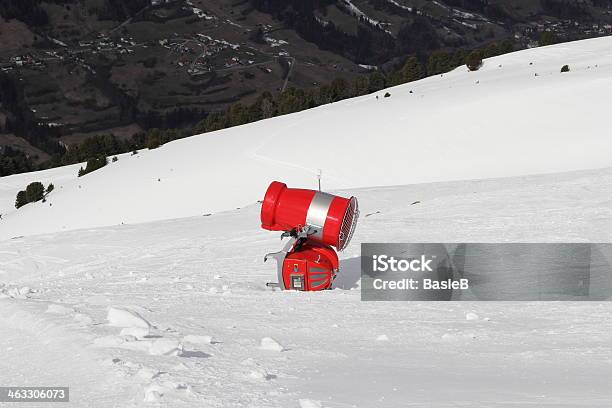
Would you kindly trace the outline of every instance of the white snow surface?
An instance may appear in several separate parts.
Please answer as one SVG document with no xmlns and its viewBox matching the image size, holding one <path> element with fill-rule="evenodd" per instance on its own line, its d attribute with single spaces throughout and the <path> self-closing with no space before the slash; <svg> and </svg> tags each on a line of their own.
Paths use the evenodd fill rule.
<svg viewBox="0 0 612 408">
<path fill-rule="evenodd" d="M 608 302 L 361 302 L 360 297 L 360 244 L 366 242 L 610 242 L 612 238 L 612 168 L 606 110 L 612 78 L 612 41 L 600 39 L 522 52 L 486 61 L 482 71 L 468 74 L 462 70 L 389 90 L 391 98 L 363 97 L 290 116 L 171 143 L 156 150 L 126 157 L 78 180 L 73 169 L 52 169 L 63 184 L 47 201 L 5 213 L 0 228 L 0 368 L 0 385 L 71 386 L 69 407 L 327 407 L 331 408 L 462 407 L 493 408 L 526 407 L 612 407 L 609 379 L 612 372 L 612 305 Z M 352 244 L 341 255 L 341 272 L 330 291 L 312 293 L 271 290 L 264 285 L 276 277 L 275 265 L 262 263 L 263 254 L 281 248 L 278 235 L 259 229 L 259 200 L 270 180 L 280 179 L 296 187 L 314 187 L 317 168 L 323 169 L 325 189 L 359 198 L 362 214 Z M 29 174 L 9 179 L 15 185 L 42 177 Z M 271 338 L 283 351 L 274 353 L 261 346 Z M 573 69 L 568 75 L 557 73 L 565 62 Z"/>
<path fill-rule="evenodd" d="M 132 328 L 132 327 L 148 329 L 150 327 L 150 323 L 136 312 L 125 308 L 114 307 L 110 307 L 107 316 L 108 324 L 112 326 L 124 328 Z"/>
<path fill-rule="evenodd" d="M 612 166 L 612 139 L 609 134 L 609 109 L 612 90 L 612 36 L 527 50 L 488 59 L 478 72 L 468 72 L 464 66 L 446 74 L 399 86 L 380 92 L 285 116 L 172 142 L 152 151 L 145 150 L 134 156 L 124 155 L 100 170 L 76 179 L 78 165 L 39 174 L 0 179 L 3 218 L 0 230 L 0 239 L 33 234 L 194 216 L 242 207 L 260 200 L 271 180 L 280 179 L 290 186 L 315 187 L 318 170 L 323 171 L 323 188 L 327 190 L 550 173 Z M 44 178 L 48 181 L 63 179 L 61 188 L 51 193 L 46 203 L 30 204 L 16 211 L 12 207 L 16 193 L 29 179 Z M 571 72 L 559 73 L 564 64 L 570 65 Z M 392 97 L 382 98 L 387 91 Z"/>
<path fill-rule="evenodd" d="M 346 190 L 360 198 L 363 214 L 351 245 L 341 256 L 341 271 L 333 290 L 317 293 L 280 292 L 267 289 L 264 283 L 275 279 L 275 266 L 262 262 L 262 255 L 281 246 L 277 235 L 258 229 L 259 204 L 203 217 L 55 233 L 8 240 L 0 243 L 0 292 L 20 294 L 12 288 L 33 288 L 24 298 L 8 296 L 0 301 L 0 384 L 70 385 L 73 407 L 136 407 L 154 404 L 171 407 L 297 407 L 320 401 L 322 407 L 471 407 L 494 408 L 519 407 L 608 407 L 612 405 L 609 377 L 612 369 L 612 305 L 608 302 L 450 302 L 361 302 L 359 287 L 359 244 L 363 242 L 567 242 L 609 242 L 612 238 L 612 168 L 538 176 Z M 134 309 L 153 326 L 144 339 L 107 324 L 108 307 Z M 283 353 L 262 349 L 263 338 L 271 338 L 283 346 Z M 64 314 L 45 313 L 52 305 L 60 305 Z"/>
<path fill-rule="evenodd" d="M 260 349 L 270 351 L 281 352 L 285 350 L 283 346 L 274 339 L 269 337 L 265 337 L 261 339 L 260 344 Z"/>
</svg>

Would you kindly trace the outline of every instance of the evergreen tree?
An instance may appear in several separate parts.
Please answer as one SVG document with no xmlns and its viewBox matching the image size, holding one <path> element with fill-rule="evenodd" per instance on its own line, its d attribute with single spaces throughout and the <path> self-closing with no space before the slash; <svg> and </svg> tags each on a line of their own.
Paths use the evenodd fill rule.
<svg viewBox="0 0 612 408">
<path fill-rule="evenodd" d="M 19 191 L 16 197 L 15 207 L 18 209 L 28 203 L 26 192 L 27 191 Z"/>
<path fill-rule="evenodd" d="M 250 122 L 254 122 L 259 120 L 263 118 L 262 107 L 262 101 L 263 103 L 262 95 L 259 95 L 255 102 L 248 107 L 248 121 Z"/>
<path fill-rule="evenodd" d="M 386 80 L 385 76 L 381 73 L 377 71 L 375 72 L 370 74 L 368 78 L 369 80 L 369 93 L 375 92 L 384 89 L 386 86 Z"/>
<path fill-rule="evenodd" d="M 21 151 L 13 149 L 9 146 L 5 146 L 2 155 L 0 155 L 0 177 L 1 177 L 18 173 L 28 172 L 34 170 L 35 166 L 31 159 Z"/>
<path fill-rule="evenodd" d="M 450 61 L 451 69 L 454 69 L 461 66 L 465 64 L 465 62 L 466 58 L 469 53 L 469 52 L 463 49 L 458 49 L 460 50 L 455 51 L 452 56 Z"/>
<path fill-rule="evenodd" d="M 48 194 L 52 191 L 54 190 L 54 186 L 51 182 L 46 189 L 46 194 Z"/>
<path fill-rule="evenodd" d="M 514 51 L 514 43 L 512 39 L 506 39 L 501 43 L 500 50 L 500 55 L 503 54 L 509 53 Z"/>
<path fill-rule="evenodd" d="M 440 51 L 439 52 L 435 52 L 430 55 L 427 62 L 427 75 L 435 75 L 447 72 L 451 69 L 450 64 L 450 59 L 448 54 L 444 52 Z"/>
<path fill-rule="evenodd" d="M 369 81 L 367 77 L 365 76 L 360 76 L 356 78 L 355 77 L 352 88 L 352 95 L 355 96 L 359 96 L 367 94 L 369 91 Z"/>
<path fill-rule="evenodd" d="M 227 115 L 223 112 L 211 112 L 205 119 L 201 121 L 195 126 L 194 130 L 198 133 L 202 133 L 214 131 L 226 128 L 229 124 Z"/>
<path fill-rule="evenodd" d="M 162 144 L 162 136 L 160 130 L 156 128 L 152 129 L 150 129 L 147 133 L 146 139 L 146 143 L 145 147 L 149 149 L 154 149 L 158 147 Z"/>
<path fill-rule="evenodd" d="M 473 50 L 466 58 L 466 62 L 465 60 L 466 65 L 470 71 L 475 71 L 479 69 L 482 65 L 482 54 L 480 50 Z"/>
<path fill-rule="evenodd" d="M 337 78 L 332 81 L 330 88 L 332 101 L 339 101 L 345 99 L 349 97 L 349 85 L 347 81 L 343 78 Z"/>
<path fill-rule="evenodd" d="M 278 113 L 281 115 L 300 111 L 306 109 L 308 105 L 306 94 L 303 90 L 291 87 L 281 94 L 278 98 Z"/>
<path fill-rule="evenodd" d="M 59 164 L 64 165 L 73 164 L 85 161 L 89 158 L 99 155 L 103 155 L 108 156 L 117 154 L 130 150 L 126 143 L 119 140 L 112 134 L 106 135 L 99 135 L 87 138 L 79 144 L 70 146 L 68 150 L 64 153 L 59 161 Z M 142 135 L 142 143 L 139 147 L 144 147 L 144 135 Z"/>
<path fill-rule="evenodd" d="M 390 86 L 394 86 L 399 85 L 403 83 L 401 72 L 398 70 L 394 71 L 392 71 L 388 76 L 388 82 Z"/>
<path fill-rule="evenodd" d="M 26 188 L 26 198 L 27 202 L 35 202 L 41 200 L 44 196 L 44 192 L 45 190 L 43 184 L 39 182 L 34 182 L 29 184 Z"/>
<path fill-rule="evenodd" d="M 309 90 L 305 92 L 305 109 L 309 109 L 317 106 L 316 101 L 316 91 L 312 89 L 309 89 Z M 348 92 L 350 93 L 350 89 Z"/>
<path fill-rule="evenodd" d="M 107 160 L 106 156 L 100 155 L 87 161 L 86 168 L 84 169 L 81 167 L 78 173 L 79 178 L 80 177 L 84 175 L 92 172 L 103 167 L 107 165 Z"/>
<path fill-rule="evenodd" d="M 229 120 L 229 127 L 245 124 L 249 122 L 249 111 L 244 105 L 240 103 L 236 103 L 230 107 L 227 113 Z"/>
<path fill-rule="evenodd" d="M 404 65 L 400 70 L 401 78 L 402 82 L 405 83 L 415 81 L 420 79 L 424 77 L 424 71 L 423 67 L 418 60 L 416 56 L 410 56 L 406 61 Z"/>
<path fill-rule="evenodd" d="M 545 46 L 554 44 L 558 42 L 556 35 L 553 32 L 549 31 L 545 31 L 540 35 L 539 44 L 541 46 Z"/>
<path fill-rule="evenodd" d="M 261 107 L 262 111 L 262 117 L 265 119 L 270 118 L 276 115 L 276 107 L 273 99 L 271 97 L 269 98 L 264 98 L 262 101 Z"/>
<path fill-rule="evenodd" d="M 278 107 L 278 111 L 279 115 L 283 115 L 295 112 L 299 110 L 299 106 L 300 102 L 296 96 L 293 92 L 286 92 L 279 98 Z"/>
<path fill-rule="evenodd" d="M 330 103 L 333 101 L 332 92 L 331 88 L 329 85 L 325 84 L 320 86 L 318 90 L 318 94 L 316 98 L 316 101 L 317 105 L 322 105 Z"/>
<path fill-rule="evenodd" d="M 484 57 L 487 58 L 493 57 L 499 55 L 500 53 L 499 49 L 495 43 L 493 43 L 488 46 L 487 47 L 484 52 Z"/>
</svg>

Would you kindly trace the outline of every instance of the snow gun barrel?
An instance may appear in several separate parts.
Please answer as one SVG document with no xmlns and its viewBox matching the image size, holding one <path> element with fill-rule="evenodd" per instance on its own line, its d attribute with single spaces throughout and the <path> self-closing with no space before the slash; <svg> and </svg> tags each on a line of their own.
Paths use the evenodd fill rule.
<svg viewBox="0 0 612 408">
<path fill-rule="evenodd" d="M 347 247 L 355 230 L 359 214 L 358 203 L 355 197 L 346 198 L 314 190 L 289 188 L 283 183 L 274 180 L 267 189 L 261 208 L 261 220 L 262 228 L 272 231 L 308 231 L 308 239 L 315 242 L 336 247 L 339 252 Z"/>
</svg>

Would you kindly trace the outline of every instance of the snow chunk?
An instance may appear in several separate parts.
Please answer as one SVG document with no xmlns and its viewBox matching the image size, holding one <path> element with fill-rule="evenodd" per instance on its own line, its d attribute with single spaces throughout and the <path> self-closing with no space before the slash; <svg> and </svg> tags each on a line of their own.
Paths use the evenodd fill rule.
<svg viewBox="0 0 612 408">
<path fill-rule="evenodd" d="M 260 349 L 264 350 L 280 352 L 284 351 L 285 349 L 282 345 L 272 338 L 268 337 L 261 338 Z"/>
<path fill-rule="evenodd" d="M 383 334 L 381 335 L 379 335 L 376 339 L 376 341 L 389 341 L 389 337 L 387 335 Z"/>
<path fill-rule="evenodd" d="M 260 381 L 268 381 L 272 380 L 276 378 L 276 375 L 269 374 L 267 371 L 261 368 L 251 370 L 248 376 L 249 378 Z"/>
<path fill-rule="evenodd" d="M 93 319 L 89 316 L 84 314 L 78 313 L 74 315 L 73 319 L 83 325 L 89 325 L 93 323 Z"/>
<path fill-rule="evenodd" d="M 466 312 L 466 320 L 471 321 L 478 320 L 479 318 L 479 317 L 476 313 L 472 312 L 468 312 L 467 314 Z"/>
<path fill-rule="evenodd" d="M 183 341 L 186 342 L 199 345 L 212 344 L 213 340 L 212 336 L 200 335 L 187 335 L 183 337 Z"/>
<path fill-rule="evenodd" d="M 299 402 L 300 408 L 322 408 L 322 405 L 320 401 L 308 399 L 299 399 Z"/>
<path fill-rule="evenodd" d="M 165 390 L 161 387 L 155 384 L 153 384 L 145 389 L 144 395 L 144 402 L 151 402 L 149 403 L 157 402 L 160 400 L 163 395 L 163 391 Z"/>
<path fill-rule="evenodd" d="M 150 332 L 149 328 L 137 327 L 126 327 L 121 330 L 120 335 L 123 336 L 132 336 L 138 339 L 142 339 L 150 334 Z"/>
<path fill-rule="evenodd" d="M 137 327 L 149 329 L 152 325 L 150 323 L 137 313 L 133 311 L 127 309 L 115 307 L 109 307 L 107 319 L 110 326 L 123 327 L 125 328 L 130 327 Z"/>
<path fill-rule="evenodd" d="M 32 292 L 31 288 L 26 286 L 23 287 L 19 289 L 19 294 L 23 296 L 24 296 Z"/>
<path fill-rule="evenodd" d="M 27 293 L 23 289 L 25 288 L 10 287 L 3 290 L 5 295 L 7 295 L 4 297 L 9 297 L 17 299 L 27 299 L 26 294 L 29 293 L 29 289 Z"/>
<path fill-rule="evenodd" d="M 46 311 L 46 313 L 56 314 L 65 315 L 69 314 L 73 312 L 73 310 L 64 306 L 55 304 L 50 304 L 52 305 L 49 305 Z"/>
<path fill-rule="evenodd" d="M 155 378 L 159 376 L 161 372 L 157 370 L 149 367 L 141 367 L 136 374 L 137 377 L 142 379 L 145 380 L 150 380 Z"/>
<path fill-rule="evenodd" d="M 183 348 L 182 344 L 178 340 L 161 338 L 151 342 L 149 346 L 149 354 L 154 355 L 178 355 L 182 352 Z"/>
<path fill-rule="evenodd" d="M 470 332 L 462 333 L 452 332 L 454 333 L 446 333 L 441 336 L 442 340 L 447 341 L 459 341 L 472 340 L 477 338 L 475 334 Z"/>
</svg>

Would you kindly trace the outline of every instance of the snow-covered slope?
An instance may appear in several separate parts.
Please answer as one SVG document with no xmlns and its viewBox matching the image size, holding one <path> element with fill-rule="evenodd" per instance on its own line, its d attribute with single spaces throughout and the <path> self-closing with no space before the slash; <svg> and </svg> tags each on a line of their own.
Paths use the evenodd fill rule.
<svg viewBox="0 0 612 408">
<path fill-rule="evenodd" d="M 31 204 L 3 216 L 0 239 L 29 234 L 193 216 L 244 206 L 260 200 L 270 180 L 280 179 L 294 186 L 315 187 L 317 170 L 322 169 L 324 189 L 350 188 L 547 173 L 612 166 L 612 139 L 609 134 L 609 99 L 612 92 L 612 38 L 602 38 L 523 51 L 489 59 L 478 72 L 469 72 L 463 67 L 446 74 L 389 89 L 391 97 L 383 98 L 385 91 L 278 118 L 173 142 L 154 150 L 126 157 L 82 178 L 68 180 L 43 203 Z M 562 74 L 559 69 L 567 63 L 572 72 Z M 2 197 L 3 209 L 10 199 Z"/>
<path fill-rule="evenodd" d="M 67 182 L 76 180 L 79 169 L 81 165 L 75 165 L 67 166 L 41 171 L 17 174 L 0 178 L 0 214 L 5 214 L 15 211 L 15 204 L 17 192 L 25 189 L 28 184 L 34 181 L 42 182 L 46 188 L 52 182 L 56 188 L 63 189 L 63 185 Z"/>
<path fill-rule="evenodd" d="M 553 302 L 543 303 L 477 302 L 360 302 L 360 242 L 495 242 L 560 242 L 575 241 L 610 242 L 612 238 L 612 169 L 540 176 L 349 190 L 359 197 L 364 212 L 352 244 L 344 253 L 336 290 L 317 293 L 271 291 L 264 283 L 275 278 L 275 266 L 263 263 L 262 255 L 281 246 L 277 235 L 258 229 L 259 204 L 212 215 L 20 238 L 0 243 L 0 295 L 11 296 L 0 300 L 0 380 L 1 384 L 71 386 L 71 407 L 127 407 L 342 408 L 453 407 L 498 408 L 516 407 L 587 408 L 612 406 L 612 392 L 609 387 L 612 358 L 611 302 Z M 141 316 L 127 315 L 121 308 L 127 308 Z"/>
<path fill-rule="evenodd" d="M 360 242 L 611 242 L 612 236 L 612 141 L 608 133 L 607 100 L 612 89 L 612 37 L 520 52 L 486 61 L 482 70 L 471 74 L 463 69 L 389 90 L 390 98 L 372 95 L 242 127 L 176 141 L 158 149 L 119 157 L 119 161 L 79 179 L 76 166 L 0 179 L 0 344 L 0 385 L 71 386 L 71 406 L 95 408 L 113 406 L 306 408 L 485 407 L 612 407 L 609 379 L 612 362 L 611 302 L 478 303 L 360 302 Z M 320 293 L 279 292 L 264 285 L 275 278 L 275 265 L 263 263 L 262 255 L 280 247 L 278 235 L 259 229 L 259 200 L 271 179 L 279 179 L 298 187 L 315 185 L 317 169 L 322 169 L 324 189 L 359 197 L 362 215 L 352 243 L 342 255 L 341 270 L 333 290 Z M 33 180 L 56 184 L 47 201 L 11 210 L 16 192 Z M 570 64 L 571 73 L 558 72 L 563 64 Z"/>
</svg>

